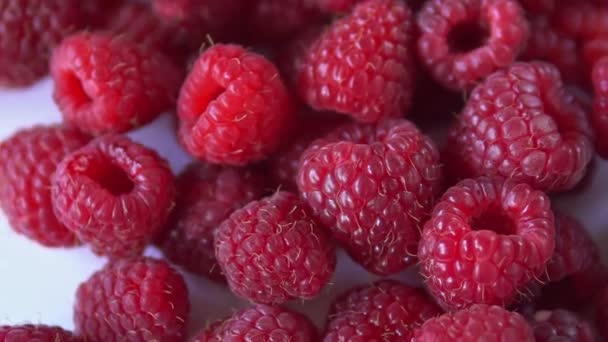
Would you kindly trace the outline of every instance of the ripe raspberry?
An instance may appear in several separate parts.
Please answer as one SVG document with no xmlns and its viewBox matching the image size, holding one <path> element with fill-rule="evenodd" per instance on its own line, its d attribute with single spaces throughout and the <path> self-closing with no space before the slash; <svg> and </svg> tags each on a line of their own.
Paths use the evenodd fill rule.
<svg viewBox="0 0 608 342">
<path fill-rule="evenodd" d="M 438 152 L 432 141 L 420 133 L 412 123 L 402 119 L 389 119 L 376 124 L 368 125 L 353 123 L 338 128 L 326 138 L 317 141 L 302 155 L 297 181 L 300 194 L 323 225 L 331 230 L 333 237 L 343 245 L 354 260 L 371 272 L 382 275 L 396 273 L 414 264 L 420 230 L 433 201 L 441 186 L 441 169 Z"/>
<path fill-rule="evenodd" d="M 589 70 L 592 70 L 593 66 L 602 58 L 608 56 L 608 33 L 604 36 L 598 37 L 585 41 L 583 48 L 583 54 L 585 63 Z"/>
<path fill-rule="evenodd" d="M 363 0 L 317 0 L 318 5 L 323 11 L 331 13 L 342 13 L 346 12 L 352 8 L 353 6 L 362 1 Z"/>
<path fill-rule="evenodd" d="M 59 327 L 42 325 L 24 324 L 26 325 L 4 326 L 0 326 L 0 342 L 79 342 L 84 341 L 80 338 L 75 336 L 74 334 Z"/>
<path fill-rule="evenodd" d="M 555 342 L 562 341 L 585 342 L 591 342 L 595 341 L 594 335 L 591 327 L 589 323 L 581 319 L 571 312 L 564 310 L 557 310 L 553 311 L 540 311 L 535 314 L 531 324 L 537 342 Z"/>
<path fill-rule="evenodd" d="M 430 71 L 435 79 L 446 87 L 456 90 L 467 90 L 498 69 L 509 66 L 516 58 L 525 46 L 529 33 L 529 25 L 522 9 L 516 0 L 429 0 L 418 15 L 418 27 L 421 33 L 418 43 L 418 50 L 421 60 Z"/>
<path fill-rule="evenodd" d="M 560 0 L 519 0 L 523 8 L 529 12 L 535 15 L 540 15 L 552 12 L 556 7 L 556 1 Z"/>
<path fill-rule="evenodd" d="M 47 247 L 66 247 L 78 245 L 78 238 L 58 221 L 54 213 L 51 200 L 50 179 L 61 160 L 71 152 L 85 145 L 90 139 L 73 129 L 56 125 L 54 126 L 37 126 L 32 128 L 21 130 L 0 144 L 0 206 L 7 217 L 13 229 L 17 232 Z"/>
<path fill-rule="evenodd" d="M 183 266 L 190 271 L 220 281 L 225 279 L 216 260 L 213 243 L 216 229 L 233 211 L 264 195 L 265 187 L 264 178 L 257 169 L 241 169 L 200 164 L 192 164 L 177 178 L 177 204 L 168 222 L 166 235 L 161 243 L 161 247 L 165 255 L 173 262 Z"/>
<path fill-rule="evenodd" d="M 273 42 L 291 39 L 292 35 L 304 28 L 320 21 L 321 17 L 319 12 L 313 0 L 258 0 L 253 2 L 248 19 L 247 26 L 248 40 L 255 42 Z"/>
<path fill-rule="evenodd" d="M 66 121 L 85 132 L 95 135 L 125 132 L 143 125 L 153 120 L 161 113 L 171 107 L 178 92 L 181 80 L 179 69 L 168 59 L 150 49 L 131 43 L 129 40 L 100 33 L 80 33 L 69 37 L 54 51 L 51 61 L 51 72 L 55 83 L 54 98 Z"/>
<path fill-rule="evenodd" d="M 561 81 L 558 70 L 550 64 L 539 62 L 516 63 L 507 69 L 494 73 L 474 90 L 456 124 L 450 131 L 448 154 L 454 155 L 452 159 L 458 162 L 449 169 L 464 171 L 463 177 L 489 175 L 510 178 L 517 182 L 527 183 L 536 188 L 546 191 L 563 191 L 571 189 L 583 178 L 593 154 L 591 143 L 591 132 L 584 109 L 566 89 Z"/>
<path fill-rule="evenodd" d="M 166 162 L 155 152 L 124 137 L 108 135 L 95 140 L 88 145 L 67 156 L 58 166 L 52 182 L 52 199 L 56 215 L 65 226 L 76 234 L 81 241 L 89 244 L 95 253 L 115 257 L 126 257 L 139 255 L 145 246 L 165 222 L 166 218 L 172 207 L 175 195 L 175 186 L 173 176 Z"/>
<path fill-rule="evenodd" d="M 608 56 L 598 61 L 593 68 L 592 79 L 595 93 L 594 102 L 594 108 L 591 117 L 592 124 L 596 134 L 596 151 L 603 159 L 608 159 Z"/>
<path fill-rule="evenodd" d="M 0 3 L 0 62 L 0 86 L 7 87 L 22 87 L 30 85 L 43 76 L 48 72 L 48 60 L 50 52 L 64 37 L 83 26 L 84 15 L 81 11 L 80 1 L 76 0 L 5 0 Z"/>
<path fill-rule="evenodd" d="M 232 290 L 237 295 L 254 302 L 278 304 L 294 298 L 309 299 L 315 297 L 329 280 L 335 268 L 336 260 L 335 251 L 329 240 L 317 226 L 316 222 L 309 216 L 297 196 L 287 192 L 278 192 L 272 196 L 250 203 L 243 208 L 235 211 L 217 230 L 215 244 L 216 256 Z"/>
<path fill-rule="evenodd" d="M 375 122 L 384 117 L 403 116 L 410 107 L 413 88 L 413 76 L 414 66 L 412 52 L 413 32 L 413 19 L 410 9 L 400 0 L 370 0 L 357 5 L 350 15 L 336 21 L 320 35 L 308 50 L 298 80 L 298 91 L 301 98 L 313 109 L 334 111 L 348 115 L 362 122 Z"/>
<path fill-rule="evenodd" d="M 478 304 L 465 309 L 452 313 L 448 313 L 438 317 L 426 321 L 420 328 L 415 331 L 412 342 L 442 342 L 453 341 L 466 342 L 489 341 L 503 341 L 534 342 L 534 334 L 522 316 L 514 312 L 510 312 L 500 307 Z"/>
<path fill-rule="evenodd" d="M 529 185 L 483 177 L 476 179 L 466 179 L 448 190 L 434 209 L 431 218 L 425 225 L 420 242 L 418 254 L 422 266 L 421 271 L 431 292 L 448 308 L 460 309 L 476 303 L 507 306 L 516 299 L 523 288 L 532 280 L 538 278 L 553 254 L 555 242 L 554 220 L 549 198 L 542 192 L 533 190 Z"/>
<path fill-rule="evenodd" d="M 189 313 L 188 290 L 182 276 L 164 261 L 145 258 L 132 260 L 122 260 L 110 263 L 95 273 L 85 282 L 80 285 L 77 291 L 74 312 L 74 321 L 77 333 L 86 339 L 93 341 L 116 342 L 126 340 L 135 342 L 154 341 L 184 341 Z"/>
<path fill-rule="evenodd" d="M 292 108 L 287 90 L 278 74 L 276 67 L 263 57 L 257 54 L 249 52 L 240 46 L 219 44 L 210 48 L 201 55 L 195 63 L 182 88 L 178 103 L 178 112 L 180 119 L 180 138 L 188 151 L 196 157 L 209 162 L 236 165 L 242 165 L 263 159 L 278 148 L 292 115 Z"/>
<path fill-rule="evenodd" d="M 284 45 L 279 48 L 274 58 L 275 61 L 280 72 L 288 87 L 293 91 L 297 91 L 297 82 L 299 74 L 302 72 L 306 58 L 307 52 L 309 48 L 321 34 L 323 26 L 313 26 L 301 32 Z"/>
<path fill-rule="evenodd" d="M 298 313 L 292 312 L 282 308 L 263 305 L 256 305 L 250 308 L 239 311 L 225 321 L 214 324 L 194 338 L 194 342 L 251 341 L 302 342 L 309 342 L 318 341 L 316 330 L 310 321 L 304 316 Z"/>
<path fill-rule="evenodd" d="M 324 339 L 325 342 L 351 341 L 410 341 L 414 329 L 419 326 L 427 320 L 440 315 L 442 312 L 425 293 L 418 289 L 412 288 L 391 280 L 376 282 L 370 286 L 353 289 L 336 300 L 331 309 Z"/>
<path fill-rule="evenodd" d="M 554 25 L 566 34 L 581 39 L 588 39 L 604 35 L 608 35 L 608 20 L 605 19 L 608 17 L 608 6 L 595 4 L 589 1 L 572 1 L 565 2 L 558 7 L 553 19 Z"/>
</svg>

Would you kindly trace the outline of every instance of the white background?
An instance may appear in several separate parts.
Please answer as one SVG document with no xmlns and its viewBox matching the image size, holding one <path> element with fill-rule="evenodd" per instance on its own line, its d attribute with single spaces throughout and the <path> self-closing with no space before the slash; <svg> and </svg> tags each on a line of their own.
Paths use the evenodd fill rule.
<svg viewBox="0 0 608 342">
<path fill-rule="evenodd" d="M 65 250 L 44 248 L 12 232 L 4 216 L 0 212 L 0 324 L 39 323 L 61 326 L 72 330 L 72 310 L 74 294 L 78 285 L 104 264 L 105 260 L 95 256 L 84 247 Z M 52 84 L 48 79 L 29 89 L 16 91 L 0 91 L 0 140 L 7 138 L 18 129 L 41 123 L 60 122 L 60 116 L 51 96 Z M 592 181 L 582 193 L 562 195 L 554 201 L 555 205 L 579 218 L 593 234 L 602 248 L 608 241 L 608 164 L 601 161 Z M 207 321 L 223 317 L 237 308 L 248 305 L 232 297 L 227 289 L 201 278 L 184 273 L 189 285 L 192 308 L 190 329 L 192 333 L 204 326 Z M 332 283 L 317 300 L 307 303 L 293 303 L 289 305 L 308 314 L 318 325 L 323 323 L 330 300 L 337 294 L 355 284 L 364 283 L 376 278 L 364 272 L 341 253 L 337 272 Z M 169 160 L 174 171 L 179 172 L 190 160 L 175 141 L 171 116 L 165 115 L 152 124 L 129 135 L 136 140 L 156 149 L 159 153 Z M 411 281 L 414 269 L 407 274 L 400 274 L 397 278 Z M 159 256 L 159 252 L 149 248 L 147 255 Z"/>
</svg>

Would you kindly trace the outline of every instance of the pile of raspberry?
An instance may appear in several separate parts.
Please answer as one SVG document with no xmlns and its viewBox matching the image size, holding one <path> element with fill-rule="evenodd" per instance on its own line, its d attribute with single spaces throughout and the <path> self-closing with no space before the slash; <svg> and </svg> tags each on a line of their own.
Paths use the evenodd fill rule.
<svg viewBox="0 0 608 342">
<path fill-rule="evenodd" d="M 274 342 L 597 341 L 608 336 L 608 273 L 598 245 L 575 216 L 556 209 L 555 196 L 586 191 L 598 156 L 608 159 L 608 3 L 602 0 L 148 0 L 7 0 L 0 2 L 0 86 L 24 89 L 50 73 L 54 99 L 63 119 L 56 124 L 24 127 L 0 143 L 0 207 L 15 232 L 47 248 L 70 248 L 84 244 L 93 254 L 107 258 L 107 264 L 79 285 L 74 299 L 74 331 L 42 324 L 0 325 L 0 342 L 112 341 L 270 341 Z M 250 304 L 197 332 L 192 331 L 191 301 L 184 276 L 191 273 L 208 279 Z M 174 118 L 173 134 L 156 136 L 154 147 L 178 141 L 193 160 L 185 169 L 177 170 L 155 150 L 126 135 L 154 121 L 164 112 Z M 335 295 L 332 289 L 348 258 L 376 279 Z M 301 304 L 312 299 L 329 301 L 326 319 L 301 314 Z M 408 269 L 418 277 L 410 284 L 394 279 Z M 143 257 L 146 248 L 159 249 L 165 258 Z"/>
</svg>

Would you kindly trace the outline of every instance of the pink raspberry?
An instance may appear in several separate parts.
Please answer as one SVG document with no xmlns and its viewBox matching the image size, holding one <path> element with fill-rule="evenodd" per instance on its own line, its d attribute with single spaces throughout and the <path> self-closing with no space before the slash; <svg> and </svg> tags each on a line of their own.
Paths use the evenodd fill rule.
<svg viewBox="0 0 608 342">
<path fill-rule="evenodd" d="M 388 119 L 375 124 L 348 124 L 338 128 L 326 138 L 314 142 L 301 158 L 297 182 L 302 197 L 322 224 L 332 232 L 334 238 L 342 244 L 354 260 L 371 272 L 382 275 L 396 273 L 414 264 L 420 231 L 435 197 L 440 190 L 442 181 L 439 154 L 433 142 L 408 121 L 401 119 Z"/>
<path fill-rule="evenodd" d="M 554 219 L 549 199 L 545 194 L 526 185 L 492 178 L 466 179 L 448 190 L 434 208 L 432 215 L 424 227 L 418 253 L 421 265 L 421 271 L 431 292 L 442 304 L 451 309 L 461 309 L 476 303 L 507 306 L 515 301 L 529 282 L 539 278 L 554 251 L 555 241 Z"/>
<path fill-rule="evenodd" d="M 584 342 L 592 342 L 596 341 L 590 324 L 575 315 L 575 314 L 565 310 L 556 310 L 554 311 L 540 311 L 535 314 L 531 323 L 535 336 L 536 342 L 556 342 L 561 341 Z"/>
<path fill-rule="evenodd" d="M 40 325 L 26 324 L 24 325 L 0 326 L 0 342 L 84 342 L 81 338 L 75 336 L 74 334 L 59 327 Z"/>
<path fill-rule="evenodd" d="M 596 151 L 603 159 L 608 159 L 608 77 L 608 55 L 598 61 L 593 68 L 592 78 L 595 94 L 593 112 L 591 116 L 592 125 L 596 133 Z"/>
</svg>

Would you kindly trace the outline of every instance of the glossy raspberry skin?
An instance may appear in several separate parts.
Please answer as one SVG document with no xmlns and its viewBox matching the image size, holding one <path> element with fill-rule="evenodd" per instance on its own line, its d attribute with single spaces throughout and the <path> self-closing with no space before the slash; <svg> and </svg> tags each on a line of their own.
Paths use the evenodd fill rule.
<svg viewBox="0 0 608 342">
<path fill-rule="evenodd" d="M 300 194 L 314 214 L 342 245 L 354 260 L 371 272 L 382 275 L 396 273 L 414 264 L 420 230 L 434 199 L 441 187 L 441 166 L 438 152 L 433 142 L 408 121 L 401 119 L 389 119 L 376 124 L 367 125 L 354 123 L 339 127 L 326 138 L 314 142 L 301 158 L 297 181 Z"/>
<path fill-rule="evenodd" d="M 19 131 L 0 144 L 0 206 L 7 217 L 12 228 L 17 232 L 47 247 L 68 247 L 78 245 L 79 242 L 75 235 L 59 222 L 54 214 L 51 199 L 50 180 L 60 162 L 65 156 L 88 143 L 89 138 L 76 130 L 57 125 L 50 126 L 37 126 Z"/>
<path fill-rule="evenodd" d="M 181 90 L 178 102 L 178 113 L 180 120 L 180 139 L 190 154 L 202 160 L 219 164 L 242 165 L 264 159 L 278 148 L 292 118 L 293 111 L 287 90 L 281 79 L 275 66 L 260 55 L 249 52 L 240 46 L 217 44 L 205 51 L 196 61 Z"/>
<path fill-rule="evenodd" d="M 80 338 L 75 336 L 74 334 L 59 327 L 42 325 L 24 324 L 25 325 L 4 326 L 0 326 L 0 342 L 77 342 L 84 341 Z"/>
<path fill-rule="evenodd" d="M 412 336 L 413 330 L 429 319 L 442 314 L 442 312 L 423 291 L 402 284 L 391 280 L 377 282 L 369 286 L 355 288 L 338 298 L 334 303 L 330 312 L 329 319 L 324 338 L 324 342 L 355 341 L 384 341 L 388 342 L 409 341 Z"/>
<path fill-rule="evenodd" d="M 418 52 L 421 60 L 429 70 L 435 79 L 446 87 L 455 90 L 467 90 L 496 70 L 509 66 L 514 61 L 525 46 L 529 35 L 529 26 L 519 2 L 511 0 L 429 0 L 424 6 L 417 16 L 418 28 L 421 33 L 418 43 Z"/>
<path fill-rule="evenodd" d="M 549 199 L 543 192 L 533 190 L 530 186 L 502 180 L 482 177 L 477 179 L 467 179 L 450 188 L 436 205 L 429 221 L 425 224 L 418 251 L 422 274 L 430 291 L 442 304 L 451 309 L 461 309 L 476 303 L 505 306 L 511 304 L 530 281 L 539 277 L 553 254 L 555 243 L 554 218 Z"/>
<path fill-rule="evenodd" d="M 561 341 L 584 342 L 591 342 L 595 341 L 594 335 L 591 327 L 589 323 L 579 318 L 575 314 L 562 309 L 553 311 L 540 311 L 535 314 L 531 323 L 534 333 L 537 342 L 554 342 Z"/>
<path fill-rule="evenodd" d="M 421 327 L 415 331 L 412 342 L 444 342 L 453 341 L 466 342 L 489 341 L 521 341 L 534 342 L 534 334 L 523 317 L 514 312 L 510 312 L 498 306 L 490 306 L 481 304 L 477 304 L 467 309 L 445 314 L 439 317 L 428 320 Z"/>
<path fill-rule="evenodd" d="M 297 83 L 299 95 L 312 109 L 333 111 L 348 115 L 359 121 L 368 123 L 375 122 L 385 117 L 401 116 L 407 113 L 410 106 L 413 89 L 413 19 L 410 9 L 400 0 L 370 0 L 357 5 L 348 16 L 333 22 L 317 39 L 308 50 Z"/>
<path fill-rule="evenodd" d="M 527 183 L 538 189 L 549 192 L 566 191 L 577 185 L 584 176 L 593 154 L 591 143 L 592 135 L 584 109 L 572 94 L 564 87 L 557 69 L 550 64 L 539 62 L 513 64 L 507 69 L 494 73 L 474 90 L 457 122 L 450 130 L 448 149 L 458 163 L 450 166 L 450 170 L 459 170 L 463 177 L 480 176 L 499 176 L 512 179 L 517 182 Z"/>
<path fill-rule="evenodd" d="M 251 6 L 247 21 L 247 30 L 248 40 L 255 42 L 264 42 L 268 43 L 284 41 L 291 39 L 293 34 L 295 34 L 302 29 L 321 21 L 321 16 L 313 0 L 256 0 Z"/>
<path fill-rule="evenodd" d="M 278 304 L 293 299 L 309 299 L 315 297 L 329 281 L 335 268 L 336 262 L 335 250 L 329 239 L 308 214 L 302 202 L 293 194 L 286 192 L 278 192 L 273 195 L 250 203 L 243 208 L 235 211 L 229 218 L 222 223 L 216 234 L 215 247 L 217 259 L 228 281 L 230 288 L 236 295 L 254 302 L 266 304 Z"/>
<path fill-rule="evenodd" d="M 22 87 L 29 86 L 48 72 L 48 62 L 51 51 L 64 37 L 83 26 L 84 22 L 84 16 L 78 0 L 5 0 L 0 3 L 0 61 L 0 86 L 7 87 Z"/>
<path fill-rule="evenodd" d="M 58 219 L 82 241 L 89 244 L 94 253 L 116 258 L 138 256 L 146 245 L 161 228 L 174 204 L 175 188 L 173 176 L 166 161 L 155 152 L 132 141 L 127 137 L 108 135 L 99 138 L 82 148 L 68 155 L 58 166 L 52 181 L 52 197 L 54 209 Z"/>
<path fill-rule="evenodd" d="M 224 277 L 216 260 L 214 248 L 214 234 L 217 228 L 233 211 L 242 207 L 252 201 L 260 198 L 264 195 L 266 188 L 265 180 L 260 171 L 256 169 L 242 169 L 201 164 L 192 164 L 177 178 L 177 201 L 176 206 L 168 222 L 166 235 L 160 245 L 165 255 L 171 261 L 184 267 L 190 271 L 217 281 L 223 281 Z"/>
<path fill-rule="evenodd" d="M 164 111 L 170 109 L 178 92 L 181 80 L 181 71 L 167 58 L 153 50 L 134 44 L 127 39 L 100 33 L 81 33 L 70 36 L 55 50 L 51 59 L 51 72 L 55 85 L 53 97 L 63 115 L 65 121 L 92 135 L 125 132 L 148 123 Z"/>
<path fill-rule="evenodd" d="M 264 305 L 255 305 L 255 306 L 239 311 L 229 318 L 222 322 L 217 322 L 204 331 L 200 333 L 194 338 L 193 342 L 256 341 L 301 342 L 313 342 L 318 341 L 316 329 L 306 317 L 298 313 L 292 312 L 282 308 Z"/>
<path fill-rule="evenodd" d="M 147 258 L 111 262 L 80 285 L 77 291 L 74 312 L 74 319 L 76 333 L 91 341 L 117 342 L 122 341 L 128 336 L 128 340 L 134 342 L 159 341 L 176 342 L 184 340 L 189 316 L 188 290 L 182 276 L 164 261 Z"/>
<path fill-rule="evenodd" d="M 591 116 L 592 124 L 596 134 L 596 151 L 603 159 L 608 159 L 608 77 L 608 56 L 599 60 L 595 65 L 593 69 L 592 77 L 595 94 L 593 112 Z"/>
</svg>

